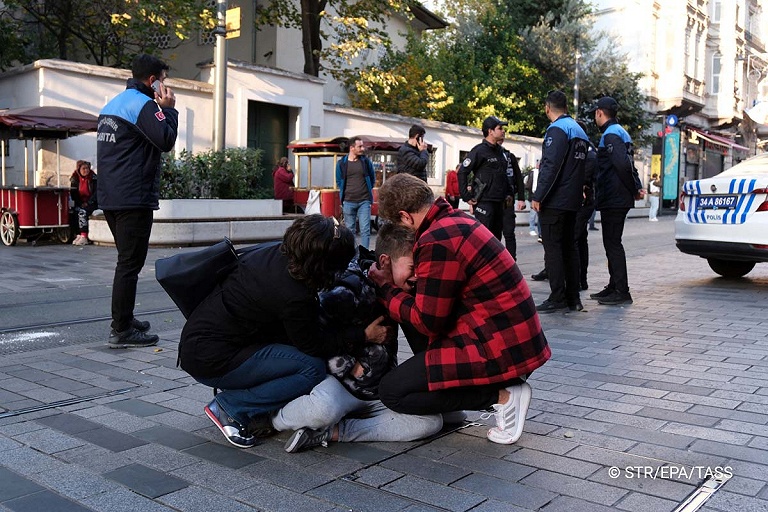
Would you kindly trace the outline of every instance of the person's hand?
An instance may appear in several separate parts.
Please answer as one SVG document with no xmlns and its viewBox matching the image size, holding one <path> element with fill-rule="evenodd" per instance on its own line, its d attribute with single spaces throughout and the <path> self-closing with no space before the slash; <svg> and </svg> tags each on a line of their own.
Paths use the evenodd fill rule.
<svg viewBox="0 0 768 512">
<path fill-rule="evenodd" d="M 427 143 L 425 143 L 422 137 L 420 140 L 419 138 L 418 146 L 417 146 L 419 151 L 423 151 L 427 149 L 428 147 Z"/>
<path fill-rule="evenodd" d="M 467 201 L 468 204 L 473 207 L 477 204 L 477 201 L 474 199 L 469 199 L 471 200 Z"/>
<path fill-rule="evenodd" d="M 365 337 L 367 342 L 379 344 L 383 344 L 390 338 L 393 333 L 394 327 L 390 325 L 382 325 L 385 319 L 385 316 L 380 316 L 369 325 L 365 330 Z"/>
<path fill-rule="evenodd" d="M 358 362 L 356 362 L 353 367 L 350 371 L 351 376 L 356 379 L 360 379 L 363 375 L 364 373 L 364 369 L 362 365 Z"/>
<path fill-rule="evenodd" d="M 164 83 L 161 83 L 160 88 L 160 92 L 155 91 L 155 100 L 161 108 L 174 108 L 176 100 L 175 95 L 171 88 L 167 87 Z"/>
<path fill-rule="evenodd" d="M 520 211 L 524 210 L 526 205 L 525 202 L 526 201 L 522 201 L 518 200 L 516 210 Z"/>
<path fill-rule="evenodd" d="M 639 189 L 635 197 L 635 200 L 641 200 L 645 197 L 646 193 L 645 189 Z"/>
<path fill-rule="evenodd" d="M 534 200 L 534 201 L 531 202 L 531 209 L 537 212 L 541 211 L 540 210 L 540 202 Z"/>
<path fill-rule="evenodd" d="M 384 268 L 379 267 L 379 263 L 374 263 L 369 269 L 368 273 L 368 277 L 374 282 L 376 286 L 380 287 L 386 284 L 394 284 L 394 282 L 391 271 L 391 267 L 389 265 L 385 265 Z"/>
<path fill-rule="evenodd" d="M 511 207 L 512 206 L 514 202 L 514 198 L 511 196 L 506 196 L 504 202 L 504 207 L 507 208 Z"/>
</svg>

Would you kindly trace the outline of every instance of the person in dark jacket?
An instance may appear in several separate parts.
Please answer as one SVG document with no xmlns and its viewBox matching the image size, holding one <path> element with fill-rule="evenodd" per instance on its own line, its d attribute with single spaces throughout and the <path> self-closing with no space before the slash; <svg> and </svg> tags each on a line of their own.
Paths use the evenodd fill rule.
<svg viewBox="0 0 768 512">
<path fill-rule="evenodd" d="M 505 246 L 515 260 L 517 260 L 516 247 L 517 249 L 515 232 L 516 226 L 516 211 L 525 209 L 525 191 L 522 173 L 519 166 L 517 157 L 513 153 L 509 152 L 509 163 L 507 169 L 507 177 L 509 188 L 509 194 L 505 200 L 504 204 L 502 222 L 502 228 Z"/>
<path fill-rule="evenodd" d="M 354 233 L 357 222 L 360 230 L 361 245 L 368 249 L 370 242 L 370 234 L 371 208 L 373 200 L 373 190 L 376 180 L 375 172 L 371 161 L 365 155 L 364 143 L 360 137 L 355 136 L 349 140 L 349 154 L 340 159 L 336 167 L 336 183 L 339 188 L 345 226 Z"/>
<path fill-rule="evenodd" d="M 594 194 L 594 183 L 597 165 L 597 153 L 595 147 L 590 140 L 584 168 L 583 201 L 581 206 L 576 215 L 576 222 L 575 233 L 579 264 L 579 281 L 581 290 L 588 290 L 588 285 L 587 275 L 589 262 L 588 225 L 595 211 Z M 580 127 L 585 130 L 586 126 L 582 121 L 577 121 Z"/>
<path fill-rule="evenodd" d="M 483 121 L 482 130 L 484 140 L 473 148 L 462 163 L 458 173 L 459 187 L 462 199 L 474 208 L 474 216 L 482 225 L 486 226 L 497 239 L 501 240 L 503 229 L 503 208 L 508 197 L 513 195 L 507 176 L 507 171 L 512 157 L 501 145 L 504 139 L 504 127 L 509 124 L 491 115 Z"/>
<path fill-rule="evenodd" d="M 616 119 L 619 105 L 613 98 L 607 96 L 599 99 L 594 108 L 595 121 L 602 133 L 597 152 L 596 199 L 596 208 L 601 214 L 603 244 L 606 252 L 610 277 L 608 284 L 602 291 L 589 295 L 603 305 L 618 305 L 629 304 L 633 302 L 629 289 L 625 251 L 622 244 L 623 231 L 626 217 L 635 200 L 643 197 L 644 191 L 633 162 L 633 147 L 631 138 L 625 129 L 619 125 Z"/>
<path fill-rule="evenodd" d="M 295 187 L 294 180 L 294 174 L 287 157 L 281 157 L 274 169 L 272 174 L 273 180 L 274 198 L 282 201 L 282 209 L 283 213 L 296 213 L 294 202 L 294 191 Z"/>
<path fill-rule="evenodd" d="M 372 268 L 368 276 L 376 283 L 391 318 L 401 324 L 409 324 L 428 337 L 426 350 L 419 352 L 386 375 L 378 388 L 382 402 L 393 411 L 409 414 L 432 414 L 463 410 L 479 410 L 493 408 L 497 424 L 486 433 L 490 441 L 502 444 L 514 444 L 520 437 L 531 396 L 531 387 L 525 380 L 530 373 L 544 364 L 551 356 L 530 291 L 513 258 L 487 228 L 465 213 L 454 209 L 442 198 L 436 199 L 428 185 L 411 176 L 398 174 L 388 179 L 380 189 L 380 214 L 384 219 L 407 227 L 415 232 L 416 242 L 413 250 L 416 281 L 415 291 L 411 293 L 394 284 L 394 279 L 384 269 Z"/>
<path fill-rule="evenodd" d="M 589 145 L 588 138 L 584 131 L 567 113 L 567 97 L 562 91 L 550 91 L 545 102 L 545 112 L 551 123 L 544 136 L 538 180 L 531 207 L 538 212 L 545 255 L 545 266 L 548 275 L 551 292 L 548 298 L 536 308 L 541 313 L 549 313 L 567 308 L 573 311 L 583 310 L 579 295 L 579 264 L 575 246 L 575 226 L 576 214 L 583 201 L 584 166 Z"/>
<path fill-rule="evenodd" d="M 193 311 L 182 331 L 179 347 L 179 365 L 199 383 L 222 390 L 205 408 L 205 413 L 231 444 L 243 448 L 255 445 L 254 425 L 269 424 L 269 414 L 295 398 L 307 393 L 325 378 L 325 358 L 347 352 L 349 344 L 368 341 L 383 342 L 390 330 L 375 323 L 370 326 L 352 326 L 347 329 L 323 329 L 319 321 L 318 291 L 331 285 L 337 272 L 345 269 L 355 253 L 354 235 L 334 219 L 315 214 L 299 218 L 287 229 L 282 243 L 270 243 L 247 253 L 240 258 L 236 267 Z"/>
<path fill-rule="evenodd" d="M 178 117 L 174 92 L 163 84 L 169 68 L 164 62 L 150 55 L 139 55 L 133 60 L 132 73 L 125 90 L 109 102 L 100 113 L 97 134 L 98 197 L 99 203 L 114 239 L 118 254 L 113 283 L 111 308 L 112 316 L 109 348 L 119 348 L 151 346 L 158 342 L 159 336 L 147 333 L 150 323 L 133 318 L 138 275 L 145 263 L 153 220 L 153 211 L 159 208 L 160 159 L 162 153 L 173 149 L 177 137 Z"/>
<path fill-rule="evenodd" d="M 98 208 L 97 193 L 97 176 L 92 170 L 90 162 L 83 160 L 76 161 L 76 169 L 70 177 L 71 198 L 74 204 L 74 212 L 76 216 L 79 233 L 72 243 L 78 246 L 87 245 L 91 243 L 88 238 L 89 226 L 89 216 Z"/>
<path fill-rule="evenodd" d="M 396 167 L 397 173 L 406 173 L 418 177 L 427 183 L 427 168 L 429 157 L 427 145 L 424 141 L 425 130 L 423 126 L 416 124 L 409 129 L 408 139 L 398 150 L 396 161 Z"/>
</svg>

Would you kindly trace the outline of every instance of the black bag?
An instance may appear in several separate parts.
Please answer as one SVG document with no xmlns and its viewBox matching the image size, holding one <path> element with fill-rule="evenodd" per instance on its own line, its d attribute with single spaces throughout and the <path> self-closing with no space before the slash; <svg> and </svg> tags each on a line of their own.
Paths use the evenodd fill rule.
<svg viewBox="0 0 768 512">
<path fill-rule="evenodd" d="M 225 236 L 224 240 L 202 250 L 178 254 L 165 258 L 158 259 L 155 263 L 155 277 L 185 317 L 188 318 L 193 311 L 212 291 L 218 282 L 228 275 L 237 265 L 238 253 L 230 240 Z"/>
</svg>

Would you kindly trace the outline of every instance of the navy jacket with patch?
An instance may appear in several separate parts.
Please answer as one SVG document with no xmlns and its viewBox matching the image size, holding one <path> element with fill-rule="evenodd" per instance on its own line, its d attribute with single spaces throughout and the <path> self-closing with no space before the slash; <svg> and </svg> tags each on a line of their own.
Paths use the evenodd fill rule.
<svg viewBox="0 0 768 512">
<path fill-rule="evenodd" d="M 613 208 L 632 208 L 634 204 L 634 198 L 642 187 L 636 170 L 633 163 L 633 148 L 631 138 L 624 128 L 620 126 L 615 119 L 610 119 L 602 126 L 603 133 L 598 148 L 597 155 L 598 165 L 596 179 L 596 209 L 601 210 Z"/>
<path fill-rule="evenodd" d="M 99 207 L 104 210 L 148 209 L 159 209 L 160 162 L 162 153 L 173 149 L 177 137 L 178 125 L 178 112 L 173 108 L 161 108 L 154 100 L 153 90 L 137 80 L 129 79 L 125 90 L 109 102 L 100 113 L 97 134 L 97 168 L 99 173 L 98 188 Z"/>
<path fill-rule="evenodd" d="M 584 168 L 589 146 L 588 137 L 579 125 L 569 116 L 564 114 L 552 123 L 546 131 L 542 147 L 542 156 L 534 200 L 540 202 L 543 208 L 559 209 L 569 211 L 578 211 L 582 204 L 583 200 Z"/>
</svg>

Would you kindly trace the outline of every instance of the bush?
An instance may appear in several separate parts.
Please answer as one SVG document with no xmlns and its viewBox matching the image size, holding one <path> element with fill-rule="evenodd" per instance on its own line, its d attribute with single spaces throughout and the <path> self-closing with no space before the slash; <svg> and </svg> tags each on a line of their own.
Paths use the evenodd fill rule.
<svg viewBox="0 0 768 512">
<path fill-rule="evenodd" d="M 169 154 L 165 155 L 162 161 L 162 168 L 160 194 L 160 199 L 268 199 L 273 197 L 273 191 L 262 184 L 264 169 L 261 164 L 262 151 L 251 148 L 227 148 L 221 151 L 211 151 L 195 154 L 190 153 L 185 150 L 176 158 Z"/>
</svg>

